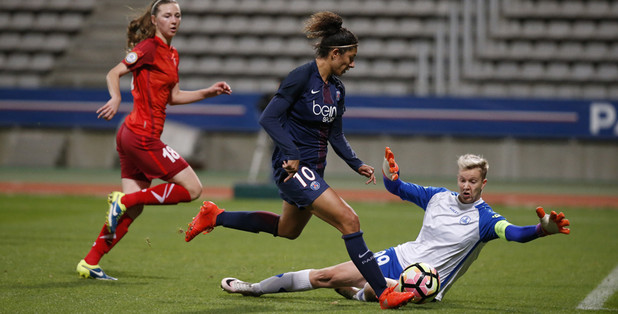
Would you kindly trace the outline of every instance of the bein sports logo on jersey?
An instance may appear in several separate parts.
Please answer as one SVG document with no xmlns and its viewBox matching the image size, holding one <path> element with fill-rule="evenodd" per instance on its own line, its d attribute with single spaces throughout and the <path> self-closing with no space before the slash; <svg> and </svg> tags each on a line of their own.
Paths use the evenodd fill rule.
<svg viewBox="0 0 618 314">
<path fill-rule="evenodd" d="M 337 107 L 335 106 L 321 105 L 315 102 L 315 99 L 313 102 L 313 113 L 317 116 L 322 116 L 322 122 L 328 123 L 333 122 L 337 114 Z"/>
</svg>

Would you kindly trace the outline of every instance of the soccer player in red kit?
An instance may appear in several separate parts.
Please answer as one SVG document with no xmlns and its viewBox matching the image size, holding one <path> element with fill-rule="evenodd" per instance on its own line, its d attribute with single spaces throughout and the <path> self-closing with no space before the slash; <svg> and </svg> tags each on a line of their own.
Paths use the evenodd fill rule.
<svg viewBox="0 0 618 314">
<path fill-rule="evenodd" d="M 131 21 L 128 27 L 128 47 L 130 51 L 122 61 L 108 72 L 106 79 L 111 98 L 106 104 L 97 110 L 98 118 L 109 120 L 117 113 L 121 98 L 119 82 L 120 77 L 131 72 L 133 76 L 132 91 L 134 102 L 133 110 L 125 119 L 118 132 L 116 139 L 121 168 L 122 192 L 112 192 L 108 197 L 109 209 L 106 221 L 96 241 L 87 255 L 77 266 L 77 272 L 81 277 L 108 280 L 117 280 L 104 272 L 98 264 L 103 255 L 109 252 L 127 232 L 130 225 L 142 212 L 144 205 L 166 205 L 192 201 L 200 196 L 202 189 L 201 183 L 191 166 L 170 147 L 163 143 L 160 139 L 165 120 L 167 105 L 180 105 L 194 102 L 207 98 L 231 93 L 231 87 L 226 82 L 218 82 L 207 88 L 193 91 L 180 90 L 178 83 L 178 52 L 171 44 L 172 39 L 178 31 L 181 20 L 181 10 L 176 0 L 154 0 L 142 15 Z M 160 179 L 168 182 L 151 187 L 152 179 Z"/>
</svg>

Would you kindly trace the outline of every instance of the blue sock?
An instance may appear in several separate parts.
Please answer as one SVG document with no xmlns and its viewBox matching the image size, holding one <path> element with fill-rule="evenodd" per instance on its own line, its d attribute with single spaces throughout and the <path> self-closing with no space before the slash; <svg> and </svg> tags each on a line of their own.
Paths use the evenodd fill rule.
<svg viewBox="0 0 618 314">
<path fill-rule="evenodd" d="M 374 257 L 374 254 L 368 249 L 362 236 L 364 232 L 360 231 L 355 233 L 345 235 L 341 236 L 344 240 L 349 256 L 360 272 L 374 290 L 378 299 L 387 286 L 386 281 Z"/>
<path fill-rule="evenodd" d="M 216 225 L 234 229 L 252 232 L 256 233 L 261 232 L 266 232 L 277 236 L 277 232 L 279 219 L 279 215 L 270 212 L 260 211 L 225 211 L 217 216 Z"/>
</svg>

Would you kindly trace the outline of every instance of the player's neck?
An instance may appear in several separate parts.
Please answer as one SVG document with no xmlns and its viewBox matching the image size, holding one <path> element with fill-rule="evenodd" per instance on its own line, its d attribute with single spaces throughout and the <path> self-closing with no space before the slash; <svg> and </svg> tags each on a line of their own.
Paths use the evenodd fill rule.
<svg viewBox="0 0 618 314">
<path fill-rule="evenodd" d="M 332 74 L 332 72 L 330 64 L 323 58 L 317 58 L 316 61 L 317 67 L 323 82 L 327 83 L 329 79 Z"/>
<path fill-rule="evenodd" d="M 158 37 L 165 43 L 169 46 L 171 45 L 172 38 L 166 38 L 163 34 L 158 31 L 157 31 L 155 35 L 157 37 Z"/>
</svg>

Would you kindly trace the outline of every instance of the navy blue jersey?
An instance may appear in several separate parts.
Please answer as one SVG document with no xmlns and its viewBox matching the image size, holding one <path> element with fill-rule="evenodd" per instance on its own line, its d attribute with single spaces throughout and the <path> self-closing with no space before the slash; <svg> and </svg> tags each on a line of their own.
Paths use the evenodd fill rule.
<svg viewBox="0 0 618 314">
<path fill-rule="evenodd" d="M 344 99 L 345 95 L 344 85 L 338 78 L 331 76 L 326 84 L 322 79 L 315 60 L 292 70 L 281 84 L 277 92 L 263 112 L 259 122 L 276 144 L 272 159 L 274 169 L 280 168 L 284 160 L 297 160 L 315 170 L 322 176 L 326 165 L 326 158 L 329 142 L 337 154 L 356 172 L 364 162 L 357 158 L 344 135 L 342 127 L 342 116 L 345 111 Z"/>
</svg>

